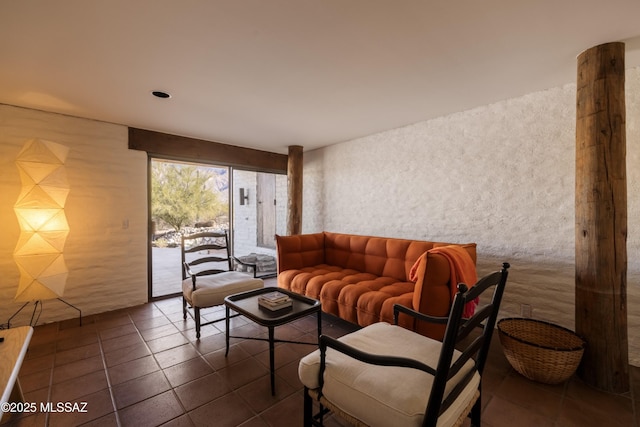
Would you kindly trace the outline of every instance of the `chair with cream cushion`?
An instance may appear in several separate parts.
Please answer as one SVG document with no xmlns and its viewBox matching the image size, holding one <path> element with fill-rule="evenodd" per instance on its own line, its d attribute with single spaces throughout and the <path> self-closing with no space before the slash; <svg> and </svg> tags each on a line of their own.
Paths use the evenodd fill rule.
<svg viewBox="0 0 640 427">
<path fill-rule="evenodd" d="M 322 425 L 322 418 L 330 411 L 356 426 L 459 426 L 469 415 L 472 425 L 480 427 L 481 405 L 481 377 L 507 279 L 509 264 L 504 262 L 502 270 L 483 277 L 469 290 L 465 284 L 460 284 L 448 317 L 438 318 L 427 316 L 400 305 L 394 307 L 395 326 L 382 321 L 336 339 L 323 335 L 320 340 L 320 348 L 302 359 L 299 365 L 299 377 L 304 386 L 304 426 Z M 421 335 L 397 325 L 399 315 L 409 315 L 418 320 L 446 324 L 445 338 L 442 342 Z M 464 305 L 485 293 L 492 298 L 482 297 L 474 315 L 468 319 L 463 318 Z"/>
<path fill-rule="evenodd" d="M 233 271 L 233 265 L 229 245 L 228 233 L 224 232 L 204 232 L 183 236 L 181 242 L 182 269 L 183 315 L 185 320 L 188 312 L 194 319 L 196 324 L 196 336 L 199 340 L 201 327 L 225 319 L 221 318 L 202 324 L 200 309 L 212 307 L 224 304 L 224 298 L 230 295 L 264 287 L 264 281 L 241 272 Z M 188 305 L 194 310 L 193 315 L 188 309 Z"/>
</svg>

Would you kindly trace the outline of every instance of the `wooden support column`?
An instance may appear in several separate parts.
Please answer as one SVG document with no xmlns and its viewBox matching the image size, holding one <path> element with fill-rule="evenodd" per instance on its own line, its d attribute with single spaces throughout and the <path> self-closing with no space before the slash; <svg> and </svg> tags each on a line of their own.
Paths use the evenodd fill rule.
<svg viewBox="0 0 640 427">
<path fill-rule="evenodd" d="M 623 43 L 609 43 L 591 48 L 578 56 L 576 143 L 576 177 L 575 300 L 576 332 L 588 342 L 579 374 L 586 383 L 614 394 L 629 391 L 629 381 L 626 286 L 627 282 L 627 227 L 625 97 L 625 48 Z"/>
<path fill-rule="evenodd" d="M 302 223 L 303 165 L 303 146 L 289 146 L 288 155 L 287 173 L 288 187 L 288 206 L 287 235 L 295 235 L 301 233 Z"/>
</svg>

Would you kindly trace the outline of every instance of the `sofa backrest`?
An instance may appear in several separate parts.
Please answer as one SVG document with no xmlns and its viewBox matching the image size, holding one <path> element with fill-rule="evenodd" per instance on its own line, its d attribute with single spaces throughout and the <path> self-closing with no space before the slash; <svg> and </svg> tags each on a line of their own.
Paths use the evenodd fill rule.
<svg viewBox="0 0 640 427">
<path fill-rule="evenodd" d="M 354 235 L 325 232 L 325 260 L 327 264 L 369 273 L 379 276 L 391 277 L 401 281 L 409 281 L 409 273 L 413 265 L 420 255 L 434 247 L 434 242 L 418 241 L 404 239 Z"/>
<path fill-rule="evenodd" d="M 391 277 L 401 281 L 409 281 L 410 271 L 417 259 L 428 250 L 438 246 L 449 245 L 450 243 L 433 242 L 336 233 L 329 232 L 290 236 L 276 236 L 278 257 L 277 256 L 278 272 L 290 269 L 297 269 L 324 264 L 347 268 L 380 276 Z M 475 245 L 464 245 L 472 257 L 476 261 Z"/>
<path fill-rule="evenodd" d="M 325 237 L 324 233 L 315 233 L 313 234 L 304 234 L 289 236 L 282 236 L 276 235 L 277 251 L 277 260 L 278 272 L 291 269 L 300 269 L 304 267 L 319 265 L 325 263 L 325 248 L 324 250 Z"/>
</svg>

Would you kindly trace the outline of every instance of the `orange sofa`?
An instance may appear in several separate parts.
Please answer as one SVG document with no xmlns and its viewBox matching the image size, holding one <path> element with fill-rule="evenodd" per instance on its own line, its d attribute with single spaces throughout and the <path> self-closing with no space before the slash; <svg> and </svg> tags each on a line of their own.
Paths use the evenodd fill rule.
<svg viewBox="0 0 640 427">
<path fill-rule="evenodd" d="M 393 322 L 393 304 L 401 304 L 430 315 L 447 317 L 452 301 L 452 287 L 460 274 L 456 275 L 449 258 L 442 253 L 444 249 L 454 246 L 457 252 L 462 252 L 475 277 L 476 244 L 456 244 L 322 232 L 318 233 L 288 236 L 276 236 L 277 250 L 278 286 L 319 300 L 323 311 L 359 325 L 364 326 L 381 321 Z M 402 326 L 441 340 L 445 327 L 440 325 L 415 324 L 407 318 L 401 320 Z"/>
</svg>

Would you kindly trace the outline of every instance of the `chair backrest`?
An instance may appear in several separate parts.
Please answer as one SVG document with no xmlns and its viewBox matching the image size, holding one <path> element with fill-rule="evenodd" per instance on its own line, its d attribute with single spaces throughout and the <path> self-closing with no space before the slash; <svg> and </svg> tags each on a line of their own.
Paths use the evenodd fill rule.
<svg viewBox="0 0 640 427">
<path fill-rule="evenodd" d="M 476 372 L 482 375 L 488 353 L 508 275 L 509 263 L 503 263 L 503 268 L 482 278 L 470 289 L 464 284 L 459 284 L 457 293 L 454 300 L 447 323 L 445 335 L 427 408 L 424 425 L 436 425 L 438 417 L 452 404 L 474 376 Z M 483 300 L 474 315 L 468 319 L 463 318 L 464 305 L 485 293 L 489 294 L 493 290 L 490 300 L 485 305 Z M 454 377 L 468 361 L 472 361 L 474 367 L 445 395 L 446 382 Z M 462 352 L 454 361 L 454 349 Z"/>
<path fill-rule="evenodd" d="M 182 277 L 183 280 L 192 276 L 200 276 L 214 274 L 233 270 L 233 265 L 230 251 L 228 234 L 226 230 L 221 232 L 204 232 L 187 235 L 182 236 L 181 243 Z"/>
</svg>

